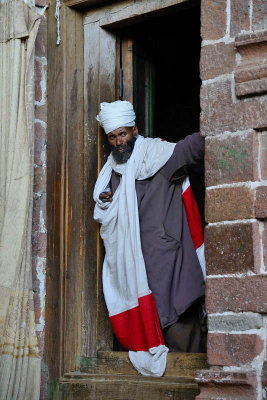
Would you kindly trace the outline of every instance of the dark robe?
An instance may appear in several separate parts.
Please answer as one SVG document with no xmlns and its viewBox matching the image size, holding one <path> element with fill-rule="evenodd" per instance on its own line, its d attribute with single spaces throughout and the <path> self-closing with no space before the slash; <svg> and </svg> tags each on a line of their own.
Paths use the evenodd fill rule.
<svg viewBox="0 0 267 400">
<path fill-rule="evenodd" d="M 181 176 L 185 170 L 203 161 L 204 153 L 204 140 L 199 133 L 195 133 L 178 142 L 171 157 L 165 165 L 151 178 L 136 182 L 136 189 L 139 213 L 141 244 L 146 268 L 149 287 L 153 292 L 162 329 L 170 326 L 178 321 L 182 314 L 200 298 L 204 295 L 205 285 L 202 272 L 190 234 L 182 198 Z M 111 190 L 113 195 L 120 182 L 120 176 L 113 171 L 111 179 Z"/>
</svg>

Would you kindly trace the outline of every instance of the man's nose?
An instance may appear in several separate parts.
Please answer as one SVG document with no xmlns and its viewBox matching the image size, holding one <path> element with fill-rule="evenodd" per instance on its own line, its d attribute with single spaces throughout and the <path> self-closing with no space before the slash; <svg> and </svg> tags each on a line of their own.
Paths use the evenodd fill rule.
<svg viewBox="0 0 267 400">
<path fill-rule="evenodd" d="M 116 142 L 116 146 L 118 146 L 122 144 L 122 138 L 118 136 L 117 135 Z"/>
</svg>

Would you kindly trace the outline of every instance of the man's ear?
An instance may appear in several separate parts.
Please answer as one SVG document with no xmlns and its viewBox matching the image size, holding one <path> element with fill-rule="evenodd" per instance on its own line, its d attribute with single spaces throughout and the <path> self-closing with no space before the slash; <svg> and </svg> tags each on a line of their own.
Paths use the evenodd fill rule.
<svg viewBox="0 0 267 400">
<path fill-rule="evenodd" d="M 138 128 L 139 127 L 135 126 L 133 128 L 133 136 L 136 137 L 137 137 L 138 133 Z"/>
</svg>

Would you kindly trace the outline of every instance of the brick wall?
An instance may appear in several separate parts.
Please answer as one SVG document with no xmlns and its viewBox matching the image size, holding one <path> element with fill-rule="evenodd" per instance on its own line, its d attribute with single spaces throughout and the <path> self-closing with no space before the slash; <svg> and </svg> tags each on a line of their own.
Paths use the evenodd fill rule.
<svg viewBox="0 0 267 400">
<path fill-rule="evenodd" d="M 34 161 L 33 214 L 32 237 L 33 267 L 33 282 L 36 328 L 40 354 L 43 359 L 44 355 L 45 303 L 45 287 L 46 265 L 47 232 L 46 227 L 46 145 L 47 107 L 46 90 L 47 42 L 47 32 L 46 17 L 42 16 L 35 44 L 35 127 L 34 150 Z M 40 400 L 47 399 L 46 387 L 47 379 L 47 372 L 45 363 L 42 359 L 41 386 L 41 393 Z M 37 11 L 42 12 L 42 7 L 46 3 L 42 0 L 36 1 Z"/>
<path fill-rule="evenodd" d="M 266 61 L 267 41 L 266 28 L 267 2 L 263 0 L 201 0 L 202 46 L 200 65 L 202 82 L 201 95 L 201 132 L 206 138 L 206 223 L 205 238 L 207 269 L 207 285 L 206 298 L 208 317 L 208 361 L 211 366 L 210 370 L 198 371 L 196 379 L 200 386 L 201 392 L 197 399 L 266 399 L 266 379 L 267 279 L 267 239 L 266 230 L 267 204 L 266 200 L 267 166 L 267 72 Z"/>
</svg>

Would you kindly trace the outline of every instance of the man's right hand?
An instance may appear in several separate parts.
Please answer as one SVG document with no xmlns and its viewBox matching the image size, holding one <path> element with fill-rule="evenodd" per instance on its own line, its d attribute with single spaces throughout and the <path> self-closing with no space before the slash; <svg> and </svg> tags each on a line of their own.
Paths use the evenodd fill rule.
<svg viewBox="0 0 267 400">
<path fill-rule="evenodd" d="M 111 202 L 112 200 L 112 195 L 111 191 L 107 191 L 109 192 L 103 192 L 99 195 L 99 199 L 103 202 L 105 203 L 106 202 Z"/>
</svg>

